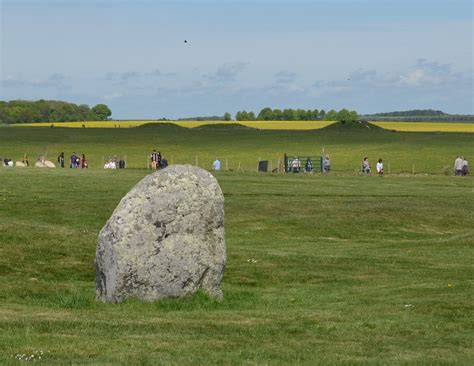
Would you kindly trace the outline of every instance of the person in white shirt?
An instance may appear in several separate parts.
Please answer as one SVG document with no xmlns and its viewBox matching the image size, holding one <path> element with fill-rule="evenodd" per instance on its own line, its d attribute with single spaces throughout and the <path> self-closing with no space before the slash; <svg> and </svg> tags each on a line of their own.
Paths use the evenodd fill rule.
<svg viewBox="0 0 474 366">
<path fill-rule="evenodd" d="M 324 159 L 323 160 L 323 172 L 328 173 L 330 171 L 330 167 L 331 163 L 330 160 L 329 155 L 325 155 Z"/>
<path fill-rule="evenodd" d="M 384 174 L 384 170 L 383 163 L 382 159 L 379 159 L 376 165 L 376 169 L 378 174 L 382 175 Z"/>
<path fill-rule="evenodd" d="M 300 161 L 298 157 L 297 157 L 292 161 L 291 165 L 294 173 L 299 173 L 301 165 Z"/>
<path fill-rule="evenodd" d="M 221 162 L 216 158 L 212 165 L 213 170 L 216 171 L 220 171 L 221 167 Z"/>
<path fill-rule="evenodd" d="M 454 164 L 454 171 L 456 176 L 460 176 L 462 175 L 463 159 L 459 156 L 458 156 L 455 161 Z"/>
</svg>

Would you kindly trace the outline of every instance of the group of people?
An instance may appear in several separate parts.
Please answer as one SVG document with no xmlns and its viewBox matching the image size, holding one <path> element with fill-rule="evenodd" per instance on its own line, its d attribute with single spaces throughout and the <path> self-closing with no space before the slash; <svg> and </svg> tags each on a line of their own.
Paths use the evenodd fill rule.
<svg viewBox="0 0 474 366">
<path fill-rule="evenodd" d="M 163 169 L 168 166 L 168 162 L 163 156 L 162 158 L 161 152 L 156 150 L 157 149 L 153 149 L 152 153 L 150 155 L 150 168 L 154 170 Z"/>
<path fill-rule="evenodd" d="M 150 155 L 150 168 L 154 170 L 162 169 L 168 166 L 167 160 L 162 156 L 160 151 L 154 149 Z M 469 168 L 467 158 L 462 156 L 457 156 L 454 163 L 454 172 L 455 176 L 465 176 L 469 174 Z M 80 168 L 82 169 L 90 167 L 84 153 L 80 155 L 73 152 L 69 159 L 69 167 L 75 169 Z M 125 160 L 115 157 L 107 160 L 104 165 L 104 169 L 121 169 L 125 168 Z M 301 171 L 302 165 L 299 157 L 296 157 L 287 164 L 290 172 L 298 173 Z M 331 170 L 331 162 L 329 157 L 326 153 L 322 158 L 321 164 L 322 172 L 327 173 Z M 364 157 L 361 167 L 361 172 L 365 174 L 370 174 L 372 170 L 368 157 Z M 313 173 L 314 167 L 312 159 L 308 157 L 305 162 L 303 171 L 306 173 Z M 381 158 L 377 160 L 376 169 L 377 174 L 384 175 L 384 164 Z M 56 159 L 61 168 L 65 168 L 66 160 L 64 152 L 61 152 Z M 212 165 L 213 171 L 220 171 L 221 167 L 221 161 L 216 158 Z M 15 165 L 12 159 L 6 158 L 2 159 L 3 166 L 11 167 Z M 25 167 L 29 165 L 27 153 L 25 153 L 21 161 Z M 44 160 L 43 156 L 40 160 Z M 17 162 L 18 166 L 21 163 Z M 285 153 L 285 160 L 287 158 Z"/>
<path fill-rule="evenodd" d="M 85 154 L 78 155 L 77 156 L 75 152 L 73 152 L 69 159 L 70 162 L 69 167 L 75 169 L 79 168 L 83 169 L 88 168 L 89 165 L 87 160 L 85 156 Z M 66 167 L 65 166 L 65 156 L 64 152 L 62 152 L 58 155 L 57 159 L 58 165 L 62 168 Z"/>
<path fill-rule="evenodd" d="M 111 170 L 118 169 L 125 169 L 125 166 L 126 164 L 124 159 L 118 159 L 116 155 L 112 158 L 107 160 L 104 165 L 104 169 L 113 169 Z"/>
<path fill-rule="evenodd" d="M 362 173 L 366 174 L 370 174 L 371 172 L 371 167 L 369 162 L 368 157 L 364 157 L 361 167 L 361 169 Z M 384 164 L 382 159 L 380 157 L 376 165 L 376 171 L 379 175 L 383 175 L 384 173 Z"/>
<path fill-rule="evenodd" d="M 301 162 L 299 158 L 300 157 L 295 157 L 291 162 L 289 165 L 291 172 L 295 173 L 299 173 L 301 170 Z M 326 154 L 322 159 L 322 171 L 323 173 L 327 173 L 330 171 L 331 167 L 331 162 L 329 157 L 330 156 Z M 307 173 L 311 173 L 314 171 L 314 167 L 313 160 L 309 157 L 307 157 L 306 162 L 305 161 L 303 172 Z"/>
<path fill-rule="evenodd" d="M 466 157 L 458 156 L 456 157 L 454 164 L 454 172 L 455 176 L 467 176 L 469 173 L 469 169 L 468 162 Z"/>
<path fill-rule="evenodd" d="M 9 167 L 13 167 L 14 165 L 13 161 L 11 160 L 13 159 L 5 158 L 3 160 L 3 166 Z"/>
</svg>

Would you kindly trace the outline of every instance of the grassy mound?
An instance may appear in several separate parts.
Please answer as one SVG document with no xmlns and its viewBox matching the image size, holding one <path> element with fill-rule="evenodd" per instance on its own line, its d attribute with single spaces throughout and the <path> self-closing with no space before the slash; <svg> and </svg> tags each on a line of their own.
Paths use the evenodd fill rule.
<svg viewBox="0 0 474 366">
<path fill-rule="evenodd" d="M 236 130 L 255 130 L 255 128 L 236 123 L 228 124 L 230 123 L 219 123 L 215 124 L 207 124 L 195 127 L 193 127 L 193 129 L 198 130 L 227 130 L 231 131 Z"/>
<path fill-rule="evenodd" d="M 345 131 L 349 130 L 354 131 L 368 131 L 372 132 L 377 131 L 386 131 L 386 130 L 367 121 L 359 120 L 361 121 L 345 122 L 341 122 L 339 121 L 324 128 L 325 130 L 340 131 Z"/>
<path fill-rule="evenodd" d="M 169 130 L 170 129 L 176 129 L 183 130 L 187 128 L 178 125 L 174 123 L 167 122 L 165 123 L 146 123 L 135 127 L 133 128 L 142 129 L 161 129 L 165 128 Z"/>
</svg>

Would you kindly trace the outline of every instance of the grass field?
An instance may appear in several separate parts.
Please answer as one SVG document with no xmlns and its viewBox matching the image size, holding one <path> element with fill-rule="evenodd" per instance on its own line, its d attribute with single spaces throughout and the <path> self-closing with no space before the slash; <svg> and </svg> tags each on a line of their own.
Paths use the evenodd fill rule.
<svg viewBox="0 0 474 366">
<path fill-rule="evenodd" d="M 33 163 L 41 154 L 54 161 L 61 150 L 68 156 L 73 152 L 85 154 L 92 169 L 100 169 L 103 165 L 103 161 L 115 155 L 127 158 L 127 165 L 132 168 L 146 168 L 148 161 L 148 156 L 153 148 L 160 150 L 167 158 L 170 163 L 189 163 L 210 169 L 213 160 L 217 157 L 232 171 L 255 171 L 259 159 L 269 160 L 273 168 L 278 167 L 278 160 L 282 161 L 284 153 L 300 155 L 303 160 L 308 156 L 319 157 L 323 150 L 330 155 L 334 172 L 355 173 L 359 170 L 363 157 L 367 155 L 374 166 L 379 157 L 384 160 L 387 172 L 396 173 L 424 173 L 443 174 L 446 168 L 450 173 L 456 154 L 474 158 L 474 134 L 466 133 L 424 133 L 394 132 L 383 130 L 340 130 L 331 126 L 325 129 L 309 131 L 282 131 L 249 129 L 241 126 L 229 126 L 217 125 L 188 129 L 168 124 L 126 129 L 3 128 L 0 133 L 0 158 L 5 157 L 18 161 L 26 152 Z"/>
<path fill-rule="evenodd" d="M 22 364 L 27 357 L 39 364 L 149 364 L 253 364 L 322 364 L 471 364 L 474 359 L 473 342 L 474 329 L 473 310 L 474 178 L 443 176 L 443 166 L 451 166 L 456 154 L 474 156 L 474 135 L 458 133 L 396 133 L 374 130 L 266 131 L 220 126 L 189 129 L 166 125 L 128 129 L 81 129 L 5 128 L 0 131 L 0 156 L 21 157 L 26 150 L 31 157 L 42 154 L 55 158 L 59 151 L 86 153 L 92 164 L 91 170 L 14 168 L 0 168 L 0 364 Z M 237 161 L 248 171 L 216 174 L 225 196 L 227 265 L 223 283 L 224 299 L 221 303 L 199 294 L 191 298 L 148 303 L 129 301 L 115 306 L 96 302 L 93 263 L 98 233 L 123 195 L 149 172 L 144 167 L 147 154 L 154 146 L 181 163 L 193 162 L 197 154 L 200 166 L 207 165 L 216 157 L 231 156 L 234 169 Z M 319 154 L 323 146 L 331 155 L 335 171 L 328 175 L 262 174 L 252 173 L 258 157 L 275 159 L 284 153 Z M 383 177 L 356 175 L 362 156 L 368 155 L 373 163 L 379 155 L 392 164 L 393 172 L 411 171 L 412 164 L 435 175 L 390 174 Z M 101 155 L 125 153 L 132 169 L 105 171 L 100 168 Z"/>
<path fill-rule="evenodd" d="M 17 124 L 16 127 L 51 127 L 52 123 L 55 127 L 82 128 L 124 128 L 137 127 L 146 124 L 164 124 L 171 123 L 181 127 L 193 128 L 210 125 L 234 125 L 238 124 L 253 128 L 267 130 L 310 130 L 323 128 L 334 123 L 331 121 L 242 121 L 236 122 L 232 121 L 228 122 L 220 121 L 105 121 L 88 121 L 86 122 L 43 123 L 37 123 Z M 391 130 L 415 132 L 469 132 L 474 133 L 474 123 L 436 122 L 372 122 L 380 127 Z"/>
<path fill-rule="evenodd" d="M 77 172 L 69 170 L 2 169 L 0 195 L 0 268 L 2 276 L 0 287 L 0 364 L 18 364 L 19 355 L 41 355 L 44 364 L 341 364 L 469 364 L 474 358 L 472 345 L 473 323 L 473 182 L 471 178 L 437 177 L 290 176 L 246 174 L 222 174 L 217 177 L 225 194 L 228 261 L 223 284 L 225 300 L 217 303 L 202 295 L 187 299 L 145 303 L 131 301 L 118 305 L 95 303 L 93 263 L 98 232 L 120 199 L 146 172 L 142 170 Z"/>
</svg>

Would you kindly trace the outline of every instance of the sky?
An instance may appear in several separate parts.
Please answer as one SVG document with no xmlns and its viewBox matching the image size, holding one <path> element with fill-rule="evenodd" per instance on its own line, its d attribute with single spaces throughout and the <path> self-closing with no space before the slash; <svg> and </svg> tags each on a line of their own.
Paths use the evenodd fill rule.
<svg viewBox="0 0 474 366">
<path fill-rule="evenodd" d="M 124 0 L 0 0 L 0 100 L 16 100 L 55 99 L 90 105 L 105 103 L 111 108 L 115 119 L 151 119 L 219 115 L 245 110 L 259 112 L 262 108 L 351 109 L 363 114 L 399 110 L 432 108 L 450 113 L 474 114 L 473 65 L 473 3 L 468 0 L 325 0 L 196 1 Z"/>
</svg>

